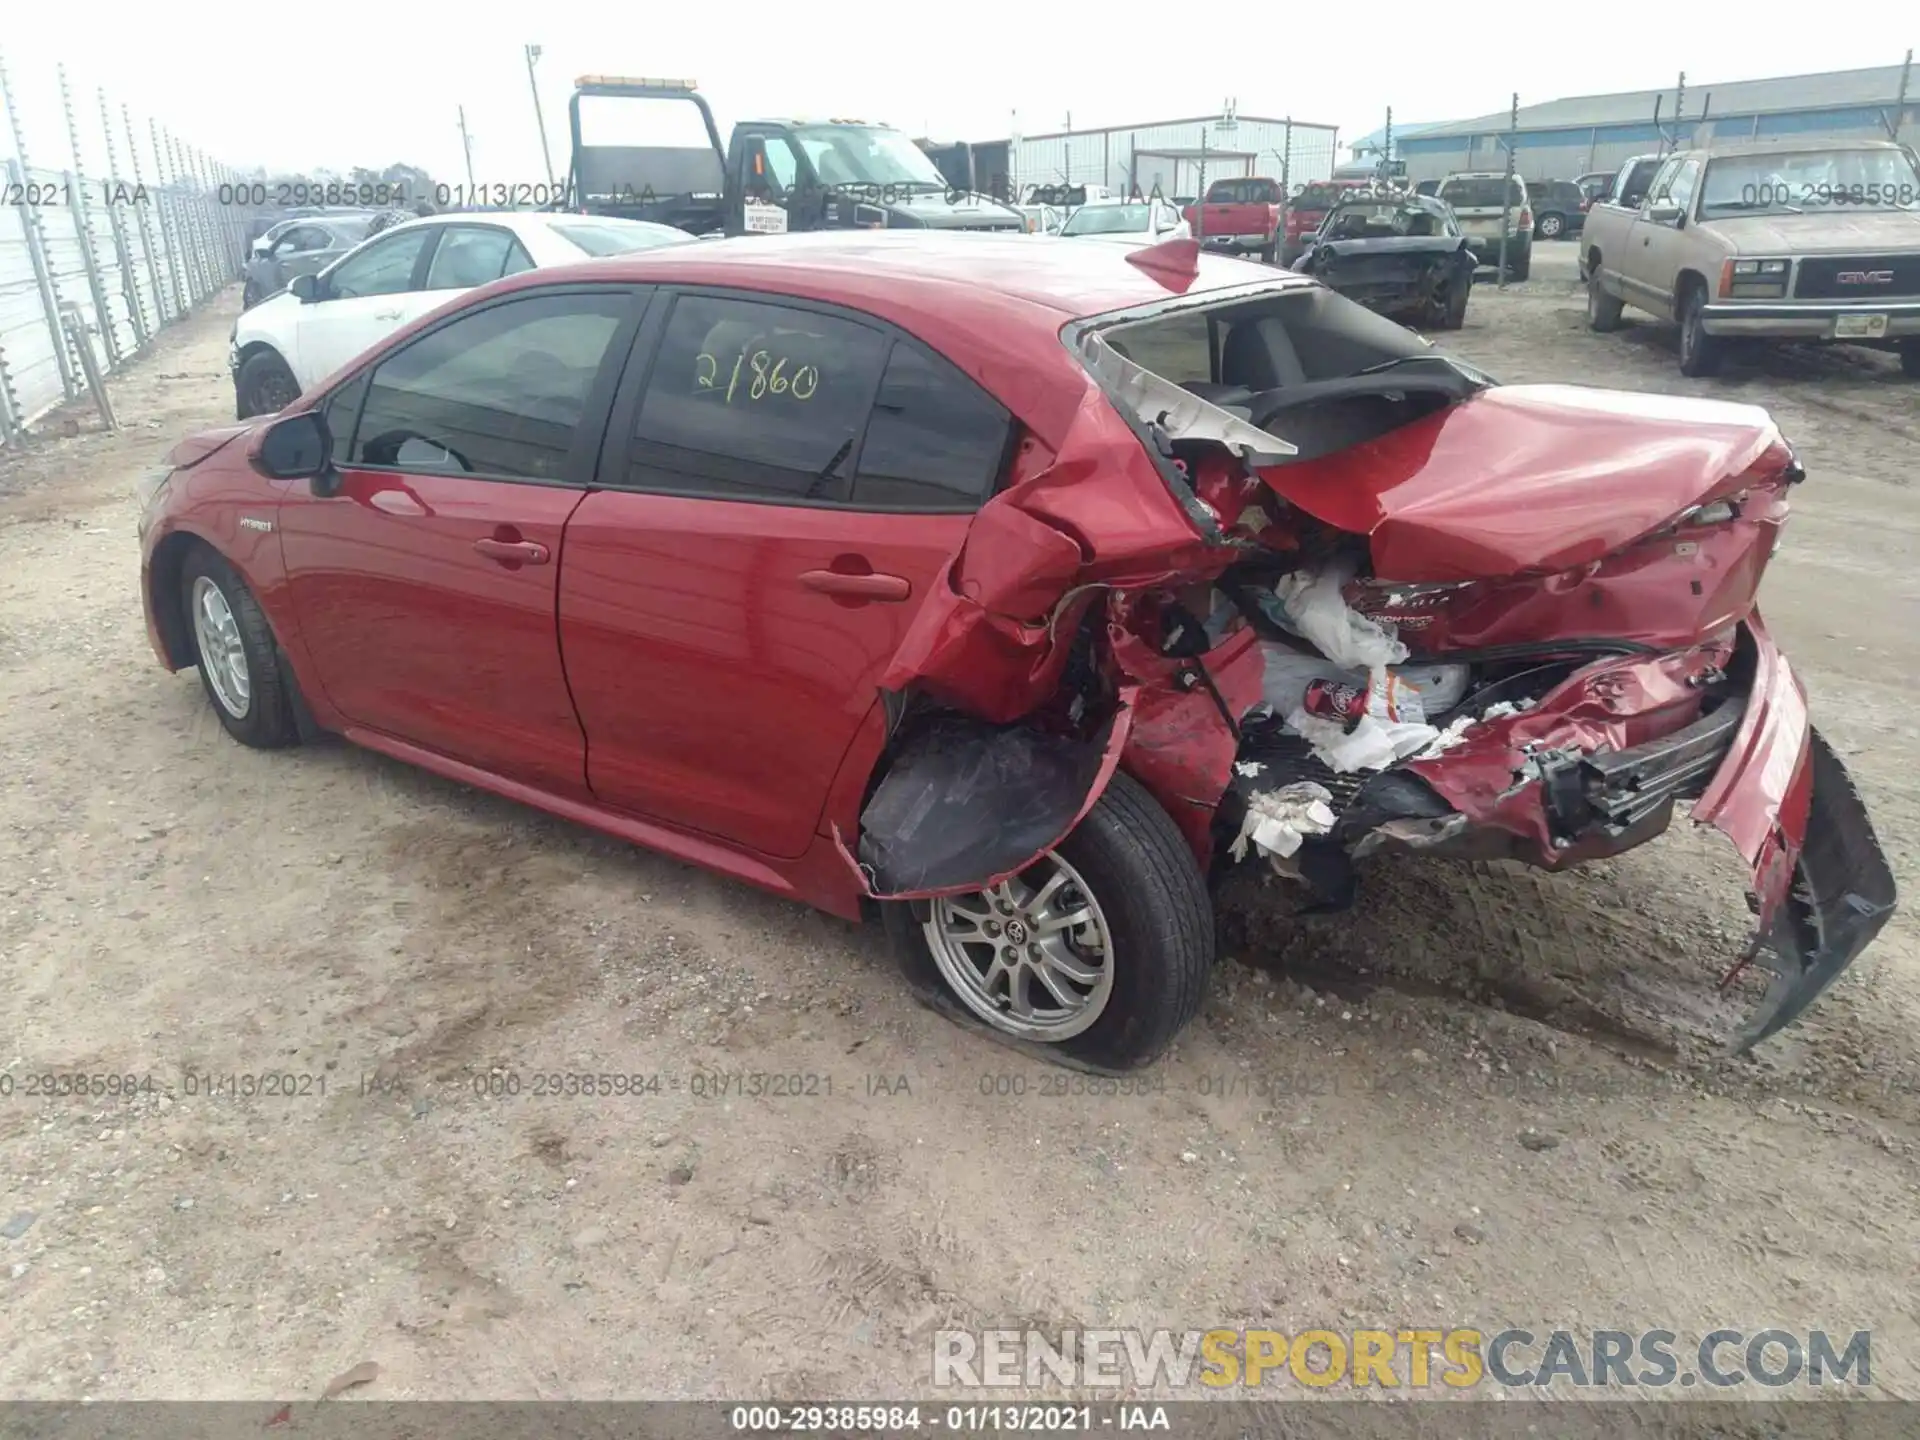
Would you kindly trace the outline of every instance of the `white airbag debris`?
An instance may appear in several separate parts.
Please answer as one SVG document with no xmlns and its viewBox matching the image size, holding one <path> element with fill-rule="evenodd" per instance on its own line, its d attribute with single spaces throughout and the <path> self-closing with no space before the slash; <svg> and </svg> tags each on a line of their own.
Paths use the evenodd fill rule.
<svg viewBox="0 0 1920 1440">
<path fill-rule="evenodd" d="M 1241 830 L 1229 850 L 1235 861 L 1246 859 L 1250 842 L 1275 861 L 1294 855 L 1307 836 L 1327 834 L 1337 819 L 1330 806 L 1331 792 L 1315 782 L 1301 781 L 1251 796 Z"/>
</svg>

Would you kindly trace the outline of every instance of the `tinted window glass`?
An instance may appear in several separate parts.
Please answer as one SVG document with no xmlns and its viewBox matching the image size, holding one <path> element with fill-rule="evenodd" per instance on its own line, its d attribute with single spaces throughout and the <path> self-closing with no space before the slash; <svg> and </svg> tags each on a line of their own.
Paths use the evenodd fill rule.
<svg viewBox="0 0 1920 1440">
<path fill-rule="evenodd" d="M 328 425 L 335 459 L 343 463 L 352 452 L 355 424 L 369 384 L 369 373 L 364 373 L 335 390 L 319 407 Z"/>
<path fill-rule="evenodd" d="M 853 446 L 868 415 L 888 343 L 879 332 L 851 321 L 772 304 L 687 295 L 677 300 L 650 375 L 636 430 L 629 483 L 641 489 L 728 497 L 844 500 L 848 494 Z"/>
<path fill-rule="evenodd" d="M 1524 183 L 1516 177 L 1509 182 L 1498 176 L 1481 177 L 1459 177 L 1444 181 L 1438 193 L 1439 197 L 1458 209 L 1499 210 L 1510 204 L 1516 209 L 1528 203 Z"/>
<path fill-rule="evenodd" d="M 990 491 L 1005 457 L 1010 425 L 1009 414 L 949 363 L 910 341 L 897 341 L 893 346 L 860 450 L 853 495 L 855 505 L 877 508 L 971 509 L 978 506 Z"/>
<path fill-rule="evenodd" d="M 473 288 L 501 277 L 514 240 L 508 232 L 490 227 L 448 226 L 434 251 L 425 286 L 429 290 Z"/>
<path fill-rule="evenodd" d="M 536 295 L 490 306 L 432 332 L 384 361 L 374 372 L 349 463 L 426 472 L 559 480 L 589 393 L 611 339 L 630 306 L 630 297 L 617 294 Z"/>
<path fill-rule="evenodd" d="M 502 271 L 502 275 L 511 275 L 535 268 L 534 262 L 517 239 L 512 242 L 508 257 Z"/>
<path fill-rule="evenodd" d="M 433 227 L 422 226 L 381 239 L 341 262 L 328 278 L 328 298 L 359 298 L 404 292 L 410 288 L 412 274 L 423 246 L 432 233 Z"/>
<path fill-rule="evenodd" d="M 301 225 L 290 228 L 276 241 L 276 249 L 283 254 L 295 253 L 327 249 L 333 242 L 333 237 L 326 228 L 312 225 Z"/>
</svg>

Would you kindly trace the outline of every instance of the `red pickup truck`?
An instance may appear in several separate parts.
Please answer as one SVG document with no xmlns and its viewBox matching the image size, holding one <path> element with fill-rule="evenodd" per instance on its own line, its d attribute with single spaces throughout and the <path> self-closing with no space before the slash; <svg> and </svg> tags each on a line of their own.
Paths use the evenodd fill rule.
<svg viewBox="0 0 1920 1440">
<path fill-rule="evenodd" d="M 1183 214 L 1195 238 L 1201 238 L 1206 248 L 1234 253 L 1256 252 L 1263 261 L 1273 262 L 1281 237 L 1284 191 L 1280 181 L 1263 177 L 1235 177 L 1212 182 L 1200 203 L 1185 208 Z"/>
</svg>

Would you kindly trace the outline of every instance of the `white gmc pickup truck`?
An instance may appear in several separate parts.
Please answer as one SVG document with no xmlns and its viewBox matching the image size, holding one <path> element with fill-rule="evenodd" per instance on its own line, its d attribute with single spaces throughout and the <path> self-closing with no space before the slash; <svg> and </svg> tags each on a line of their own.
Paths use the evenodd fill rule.
<svg viewBox="0 0 1920 1440">
<path fill-rule="evenodd" d="M 1920 165 L 1911 149 L 1891 142 L 1826 140 L 1756 144 L 1675 152 L 1660 164 L 1637 207 L 1601 201 L 1590 208 L 1579 243 L 1590 329 L 1603 332 L 1617 328 L 1625 305 L 1680 323 L 1679 368 L 1689 376 L 1712 374 L 1730 340 L 1771 338 L 1861 344 L 1898 351 L 1906 375 L 1920 378 Z"/>
</svg>

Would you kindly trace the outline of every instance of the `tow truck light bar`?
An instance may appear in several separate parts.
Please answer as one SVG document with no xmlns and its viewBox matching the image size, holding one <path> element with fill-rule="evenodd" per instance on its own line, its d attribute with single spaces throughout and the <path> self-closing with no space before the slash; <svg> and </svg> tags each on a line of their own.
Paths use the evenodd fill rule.
<svg viewBox="0 0 1920 1440">
<path fill-rule="evenodd" d="M 585 75 L 576 80 L 576 89 L 592 86 L 627 86 L 677 90 L 691 92 L 697 88 L 696 83 L 689 79 L 637 77 L 603 75 Z"/>
</svg>

